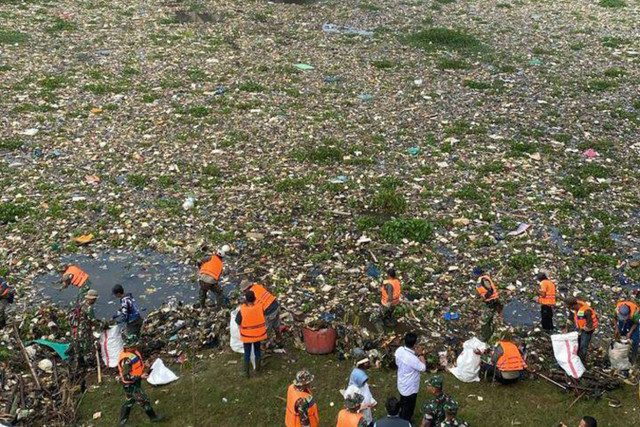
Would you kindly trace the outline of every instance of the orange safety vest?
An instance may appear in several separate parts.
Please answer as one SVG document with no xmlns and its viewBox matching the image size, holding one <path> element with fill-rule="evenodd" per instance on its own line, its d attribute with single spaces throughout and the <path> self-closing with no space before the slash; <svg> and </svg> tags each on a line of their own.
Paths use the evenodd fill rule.
<svg viewBox="0 0 640 427">
<path fill-rule="evenodd" d="M 543 280 L 541 283 L 541 290 L 545 292 L 545 297 L 540 296 L 537 301 L 542 305 L 555 306 L 556 302 L 556 287 L 554 283 L 550 280 Z"/>
<path fill-rule="evenodd" d="M 598 322 L 597 315 L 594 309 L 583 301 L 578 300 L 579 308 L 574 313 L 574 322 L 577 328 L 580 329 L 586 327 L 587 323 L 585 315 L 586 310 L 591 310 L 591 314 L 593 323 L 593 330 L 595 330 L 599 324 Z"/>
<path fill-rule="evenodd" d="M 296 403 L 300 398 L 307 400 L 311 395 L 310 393 L 298 390 L 292 383 L 287 390 L 287 403 L 285 423 L 285 427 L 302 427 L 300 417 L 295 408 Z M 319 423 L 319 415 L 316 403 L 312 400 L 308 410 L 308 414 L 311 427 L 318 427 Z"/>
<path fill-rule="evenodd" d="M 496 365 L 499 370 L 505 372 L 519 371 L 524 370 L 527 366 L 519 350 L 515 344 L 511 342 L 507 341 L 500 341 L 498 344 L 502 347 L 503 353 L 498 360 Z"/>
<path fill-rule="evenodd" d="M 638 311 L 639 308 L 638 305 L 630 301 L 621 301 L 617 303 L 616 308 L 616 312 L 618 312 L 621 306 L 625 305 L 629 307 L 630 309 L 629 317 L 629 321 L 632 321 L 634 316 Z"/>
<path fill-rule="evenodd" d="M 263 311 L 267 309 L 276 299 L 276 297 L 266 290 L 267 289 L 258 283 L 254 283 L 249 290 L 253 291 L 255 295 L 256 299 L 256 304 L 262 307 Z"/>
<path fill-rule="evenodd" d="M 126 381 L 124 375 L 122 364 L 125 359 L 131 359 L 131 370 L 130 375 L 136 377 L 141 377 L 143 373 L 144 369 L 144 363 L 142 359 L 141 355 L 138 350 L 134 350 L 134 352 L 129 352 L 125 350 L 122 350 L 119 355 L 118 360 L 118 368 L 120 375 L 123 384 L 131 384 L 135 381 Z"/>
<path fill-rule="evenodd" d="M 383 282 L 381 289 L 381 302 L 383 306 L 387 305 L 389 300 L 389 296 L 386 290 L 386 285 L 391 283 L 393 290 L 393 294 L 391 298 L 392 306 L 395 306 L 399 304 L 400 295 L 401 291 L 401 284 L 400 280 L 396 279 L 388 279 Z"/>
<path fill-rule="evenodd" d="M 79 288 L 83 286 L 89 278 L 89 275 L 82 270 L 78 267 L 74 265 L 70 265 L 66 270 L 63 276 L 72 275 L 71 280 L 71 284 Z"/>
<path fill-rule="evenodd" d="M 363 417 L 363 414 L 359 413 L 355 413 L 351 412 L 346 409 L 343 409 L 339 412 L 336 427 L 358 427 L 360 421 Z"/>
<path fill-rule="evenodd" d="M 242 318 L 240 328 L 241 341 L 244 343 L 252 343 L 262 341 L 267 338 L 267 330 L 265 316 L 261 305 L 255 303 L 252 305 L 243 304 L 240 309 L 241 316 Z"/>
<path fill-rule="evenodd" d="M 498 299 L 498 290 L 490 276 L 486 275 L 480 277 L 480 283 L 477 287 L 477 291 L 481 296 L 484 302 L 488 302 L 493 300 Z M 483 279 L 487 279 L 490 283 L 490 285 L 493 290 L 492 294 L 487 300 L 485 296 L 489 291 L 482 285 Z"/>
<path fill-rule="evenodd" d="M 200 274 L 204 274 L 212 277 L 218 281 L 223 269 L 223 263 L 221 258 L 216 254 L 214 254 L 209 261 L 202 264 L 199 271 Z"/>
</svg>

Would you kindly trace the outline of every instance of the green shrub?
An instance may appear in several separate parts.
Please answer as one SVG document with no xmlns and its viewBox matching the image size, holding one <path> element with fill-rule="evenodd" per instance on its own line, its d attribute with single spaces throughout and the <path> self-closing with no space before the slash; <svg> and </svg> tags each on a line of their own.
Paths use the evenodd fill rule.
<svg viewBox="0 0 640 427">
<path fill-rule="evenodd" d="M 469 34 L 455 30 L 439 27 L 431 28 L 414 33 L 406 37 L 405 41 L 413 46 L 429 50 L 433 50 L 439 48 L 446 48 L 459 51 L 478 51 L 483 48 L 483 44 L 473 36 Z"/>
<path fill-rule="evenodd" d="M 386 222 L 382 227 L 381 232 L 384 239 L 393 243 L 398 243 L 405 239 L 406 239 L 420 243 L 426 243 L 432 238 L 434 230 L 432 225 L 427 221 L 423 219 L 396 219 Z"/>
<path fill-rule="evenodd" d="M 382 188 L 376 195 L 372 203 L 372 207 L 378 212 L 382 214 L 397 215 L 404 213 L 407 207 L 407 203 L 404 197 L 396 192 L 394 189 Z"/>
<path fill-rule="evenodd" d="M 538 257 L 533 253 L 522 253 L 518 254 L 511 256 L 508 263 L 511 267 L 519 271 L 528 271 L 534 268 L 534 267 L 538 262 Z"/>
<path fill-rule="evenodd" d="M 14 222 L 19 218 L 26 216 L 30 212 L 30 208 L 25 205 L 20 205 L 10 202 L 0 202 L 0 223 L 5 224 L 9 223 Z"/>
</svg>

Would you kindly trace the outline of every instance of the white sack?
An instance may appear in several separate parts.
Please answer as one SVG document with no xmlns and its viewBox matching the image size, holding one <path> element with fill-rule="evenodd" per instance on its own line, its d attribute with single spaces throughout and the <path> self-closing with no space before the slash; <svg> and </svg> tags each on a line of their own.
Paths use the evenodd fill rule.
<svg viewBox="0 0 640 427">
<path fill-rule="evenodd" d="M 239 328 L 235 321 L 239 308 L 237 308 L 231 313 L 230 324 L 230 347 L 234 352 L 244 354 L 244 349 L 243 344 L 241 340 Z M 255 370 L 255 356 L 252 350 L 251 358 L 251 362 Z"/>
<path fill-rule="evenodd" d="M 585 372 L 585 368 L 577 354 L 578 350 L 578 332 L 570 332 L 572 333 L 560 334 L 556 334 L 551 336 L 555 359 L 565 372 L 570 376 L 577 379 L 581 377 Z"/>
<path fill-rule="evenodd" d="M 122 350 L 124 345 L 122 337 L 122 325 L 114 325 L 107 330 L 102 332 L 100 335 L 100 346 L 103 363 L 110 368 L 117 367 L 117 363 L 119 355 Z"/>
<path fill-rule="evenodd" d="M 487 348 L 487 344 L 475 337 L 463 342 L 463 351 L 458 357 L 456 363 L 456 367 L 448 369 L 452 374 L 461 381 L 467 383 L 480 381 L 479 375 L 481 360 L 481 356 L 475 353 L 475 349 L 484 352 Z"/>
<path fill-rule="evenodd" d="M 629 342 L 621 343 L 623 342 L 613 342 L 609 349 L 609 357 L 611 365 L 614 370 L 625 371 L 631 368 L 629 357 L 630 346 Z"/>
<path fill-rule="evenodd" d="M 157 358 L 154 362 L 151 367 L 151 372 L 147 380 L 150 384 L 155 385 L 163 385 L 177 380 L 178 378 L 170 369 L 166 367 L 161 359 Z"/>
</svg>

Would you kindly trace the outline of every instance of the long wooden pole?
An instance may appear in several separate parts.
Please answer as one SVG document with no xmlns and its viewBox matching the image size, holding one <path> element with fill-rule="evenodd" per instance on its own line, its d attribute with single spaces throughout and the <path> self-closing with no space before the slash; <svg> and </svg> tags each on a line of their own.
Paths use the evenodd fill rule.
<svg viewBox="0 0 640 427">
<path fill-rule="evenodd" d="M 42 390 L 41 383 L 40 385 L 39 379 L 35 372 L 34 368 L 29 359 L 28 354 L 20 337 L 19 334 L 18 330 L 15 324 L 14 323 L 13 327 L 16 338 L 22 351 L 28 366 L 31 372 L 31 374 L 35 381 L 38 390 Z"/>
<path fill-rule="evenodd" d="M 99 353 L 97 346 L 96 345 L 95 352 L 97 365 L 98 381 L 99 385 L 102 381 L 101 370 L 101 366 L 100 362 Z"/>
</svg>

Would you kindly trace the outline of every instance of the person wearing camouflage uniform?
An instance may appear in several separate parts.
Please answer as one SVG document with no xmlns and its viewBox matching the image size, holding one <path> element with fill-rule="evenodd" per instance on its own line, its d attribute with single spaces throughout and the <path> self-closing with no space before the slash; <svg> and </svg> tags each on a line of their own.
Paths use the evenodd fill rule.
<svg viewBox="0 0 640 427">
<path fill-rule="evenodd" d="M 427 392 L 433 396 L 423 407 L 423 418 L 421 426 L 424 427 L 438 427 L 445 419 L 445 405 L 450 404 L 457 404 L 457 402 L 443 391 L 443 381 L 441 376 L 432 376 L 427 382 Z"/>
<path fill-rule="evenodd" d="M 126 335 L 124 347 L 118 358 L 118 369 L 120 374 L 120 378 L 127 398 L 121 407 L 120 426 L 126 425 L 132 408 L 137 403 L 141 406 L 152 422 L 157 422 L 164 418 L 162 415 L 155 412 L 152 406 L 149 398 L 142 388 L 141 380 L 147 378 L 148 374 L 144 372 L 145 367 L 140 354 L 137 349 L 138 339 L 134 334 Z"/>
<path fill-rule="evenodd" d="M 87 363 L 85 357 L 86 354 L 91 354 L 93 346 L 93 330 L 97 322 L 94 311 L 94 305 L 98 297 L 98 292 L 90 288 L 84 296 L 84 302 L 76 304 L 69 314 L 68 318 L 72 334 L 72 340 L 71 347 L 75 359 L 79 366 L 86 366 Z"/>
<path fill-rule="evenodd" d="M 469 427 L 469 424 L 463 421 L 456 418 L 458 407 L 455 401 L 451 400 L 444 405 L 445 419 L 438 427 Z"/>
<path fill-rule="evenodd" d="M 345 396 L 344 409 L 341 410 L 338 415 L 337 427 L 367 427 L 368 425 L 363 416 L 359 411 L 364 398 L 362 394 L 357 393 L 353 393 Z"/>
<path fill-rule="evenodd" d="M 313 397 L 311 387 L 314 377 L 307 369 L 303 369 L 297 373 L 293 383 L 289 387 L 287 393 L 287 405 L 285 423 L 286 427 L 319 427 L 319 415 L 317 405 Z"/>
</svg>

